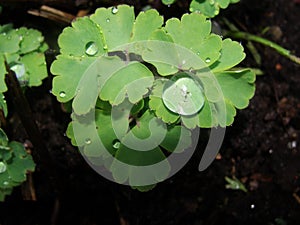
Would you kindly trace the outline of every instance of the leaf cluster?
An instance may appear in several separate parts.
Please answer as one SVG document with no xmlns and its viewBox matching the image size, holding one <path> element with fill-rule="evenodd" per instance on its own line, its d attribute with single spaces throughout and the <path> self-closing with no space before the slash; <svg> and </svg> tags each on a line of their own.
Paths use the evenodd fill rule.
<svg viewBox="0 0 300 225">
<path fill-rule="evenodd" d="M 10 142 L 9 141 L 6 135 L 2 129 L 0 129 L 0 201 L 4 201 L 5 196 L 11 194 L 13 187 L 19 186 L 23 182 L 26 180 L 26 173 L 29 171 L 34 171 L 35 165 L 31 156 L 27 153 L 22 144 L 14 141 Z"/>
<path fill-rule="evenodd" d="M 34 29 L 29 29 L 22 27 L 14 30 L 11 24 L 0 25 L 0 93 L 7 91 L 7 87 L 5 83 L 6 68 L 5 63 L 7 63 L 11 70 L 15 72 L 21 86 L 29 86 L 29 87 L 41 85 L 44 78 L 47 77 L 47 72 L 44 54 L 44 51 L 48 48 L 44 41 L 44 38 L 40 32 Z"/>
<path fill-rule="evenodd" d="M 240 1 L 241 0 L 192 0 L 190 4 L 190 12 L 199 12 L 210 18 L 212 18 L 218 15 L 220 11 L 220 9 L 225 9 L 232 3 L 236 3 Z M 168 5 L 172 4 L 177 0 L 162 0 L 162 3 L 166 5 Z"/>
<path fill-rule="evenodd" d="M 221 36 L 211 33 L 211 21 L 205 16 L 196 12 L 183 15 L 181 19 L 172 18 L 165 22 L 156 10 L 141 11 L 135 19 L 134 8 L 124 5 L 118 7 L 100 8 L 89 17 L 79 18 L 63 31 L 58 40 L 61 53 L 51 67 L 51 71 L 54 75 L 52 92 L 61 103 L 71 103 L 73 108 L 72 119 L 67 132 L 73 144 L 82 147 L 84 155 L 91 159 L 98 157 L 107 158 L 112 155 L 114 159 L 107 164 L 115 179 L 121 183 L 128 181 L 132 186 L 136 186 L 135 180 L 139 172 L 131 167 L 127 168 L 122 165 L 145 166 L 161 162 L 166 158 L 165 151 L 174 152 L 185 149 L 192 143 L 189 129 L 197 127 L 208 128 L 218 126 L 227 126 L 233 123 L 236 109 L 242 109 L 248 106 L 249 100 L 254 94 L 255 73 L 248 69 L 237 69 L 233 68 L 245 58 L 243 47 L 238 43 L 229 39 L 222 40 Z M 167 163 L 160 168 L 161 174 L 152 174 L 157 181 L 162 180 L 171 171 Z M 134 151 L 145 146 L 152 146 L 148 151 Z M 93 121 L 85 119 L 94 114 Z"/>
</svg>

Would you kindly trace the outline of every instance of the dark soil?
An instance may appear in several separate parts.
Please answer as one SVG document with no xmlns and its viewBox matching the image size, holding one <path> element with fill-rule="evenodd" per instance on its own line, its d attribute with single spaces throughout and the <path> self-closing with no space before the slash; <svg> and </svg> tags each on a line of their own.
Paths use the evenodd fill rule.
<svg viewBox="0 0 300 225">
<path fill-rule="evenodd" d="M 272 225 L 299 224 L 300 216 L 300 67 L 281 56 L 269 48 L 255 44 L 263 59 L 261 67 L 265 74 L 257 77 L 255 97 L 251 100 L 249 108 L 238 112 L 234 124 L 227 129 L 225 139 L 219 156 L 207 170 L 200 173 L 197 169 L 202 153 L 200 147 L 191 160 L 181 171 L 170 179 L 160 184 L 150 192 L 143 193 L 133 190 L 129 187 L 115 184 L 106 180 L 89 168 L 83 159 L 64 134 L 69 118 L 68 114 L 63 113 L 60 106 L 49 92 L 51 88 L 51 79 L 45 81 L 44 86 L 27 90 L 27 96 L 43 138 L 59 171 L 57 179 L 50 179 L 49 176 L 39 164 L 36 171 L 32 175 L 37 201 L 24 200 L 27 184 L 15 189 L 12 195 L 7 197 L 5 203 L 0 203 L 0 225 L 78 224 L 83 225 L 105 224 L 132 225 L 173 225 L 257 224 Z M 273 0 L 243 0 L 238 4 L 234 5 L 219 16 L 225 16 L 242 30 L 259 35 L 265 27 L 272 27 L 264 36 L 278 43 L 300 56 L 300 25 L 299 20 L 300 6 L 299 1 Z M 65 25 L 26 14 L 28 8 L 36 7 L 40 4 L 19 3 L 14 6 L 7 0 L 6 7 L 0 17 L 1 24 L 12 21 L 16 27 L 24 25 L 42 30 L 51 48 L 57 49 L 55 39 Z M 8 132 L 11 138 L 28 144 L 28 138 L 17 117 L 12 113 L 9 121 Z M 225 188 L 225 176 L 239 178 L 248 189 L 247 193 Z M 71 13 L 76 12 L 80 6 L 75 6 L 83 1 L 66 1 L 65 5 L 53 1 L 54 6 Z M 181 15 L 175 5 L 170 8 L 155 5 L 168 18 L 172 12 L 176 17 Z M 248 56 L 243 65 L 257 67 L 248 51 Z M 89 7 L 101 6 L 98 0 L 97 3 Z M 48 57 L 54 57 L 48 51 Z M 137 6 L 142 7 L 140 2 Z"/>
</svg>

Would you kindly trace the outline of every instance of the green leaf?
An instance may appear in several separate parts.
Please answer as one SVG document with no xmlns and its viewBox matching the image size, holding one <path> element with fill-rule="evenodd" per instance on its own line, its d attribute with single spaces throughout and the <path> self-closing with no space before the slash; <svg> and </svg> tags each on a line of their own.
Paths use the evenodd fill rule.
<svg viewBox="0 0 300 225">
<path fill-rule="evenodd" d="M 7 136 L 4 131 L 0 128 L 0 146 L 5 147 L 9 146 L 8 145 L 8 141 L 9 141 Z"/>
<path fill-rule="evenodd" d="M 192 0 L 191 4 L 190 5 L 190 11 L 193 12 L 199 12 L 203 14 L 208 17 L 214 17 L 219 14 L 220 8 L 224 9 L 227 8 L 230 3 L 236 3 L 240 1 L 238 0 Z"/>
<path fill-rule="evenodd" d="M 8 113 L 6 101 L 4 96 L 1 92 L 0 95 L 0 110 L 2 110 L 5 117 L 6 117 Z"/>
<path fill-rule="evenodd" d="M 247 192 L 248 191 L 242 182 L 240 181 L 235 177 L 233 179 L 226 176 L 225 175 L 225 179 L 228 184 L 225 185 L 226 189 L 240 190 L 244 192 Z"/>
<path fill-rule="evenodd" d="M 222 43 L 221 55 L 219 59 L 212 65 L 210 67 L 214 73 L 226 70 L 231 68 L 235 66 L 241 62 L 245 57 L 247 55 L 245 55 L 243 47 L 237 42 L 230 39 L 224 39 Z"/>
<path fill-rule="evenodd" d="M 20 58 L 20 62 L 24 64 L 26 71 L 27 75 L 28 73 L 29 79 L 28 86 L 30 87 L 34 86 L 38 86 L 42 84 L 42 80 L 47 77 L 47 70 L 46 66 L 45 57 L 43 53 L 33 52 L 23 56 Z"/>
<path fill-rule="evenodd" d="M 19 36 L 15 30 L 12 30 L 7 33 L 5 32 L 0 34 L 0 54 L 7 53 L 14 53 L 18 52 L 20 48 L 19 43 L 20 41 Z"/>
<path fill-rule="evenodd" d="M 127 66 L 122 68 L 115 73 L 108 77 L 100 92 L 100 98 L 105 101 L 109 101 L 113 105 L 117 105 L 124 101 L 125 97 L 128 96 L 129 101 L 132 103 L 136 103 L 142 99 L 144 95 L 148 93 L 150 87 L 152 87 L 154 79 L 152 72 L 148 68 L 142 64 L 138 62 L 131 62 L 127 64 Z M 102 77 L 99 78 L 102 80 Z"/>
<path fill-rule="evenodd" d="M 4 56 L 0 54 L 0 93 L 7 91 L 7 87 L 5 81 L 6 70 Z"/>
<path fill-rule="evenodd" d="M 187 129 L 183 126 L 170 126 L 169 128 L 168 126 L 168 131 L 164 139 L 160 144 L 160 146 L 170 152 L 174 152 L 178 153 L 181 152 L 187 148 L 192 144 L 191 134 L 190 130 Z"/>
<path fill-rule="evenodd" d="M 91 15 L 90 19 L 100 26 L 103 33 L 103 38 L 105 41 L 107 50 L 111 50 L 117 48 L 128 43 L 131 37 L 135 16 L 133 7 L 125 5 L 121 5 L 117 7 L 116 11 L 114 6 L 107 9 L 105 8 L 101 8 L 97 9 L 93 15 Z"/>
<path fill-rule="evenodd" d="M 151 9 L 144 12 L 140 12 L 136 18 L 136 20 L 133 26 L 131 41 L 132 42 L 144 40 L 148 40 L 152 33 L 163 25 L 163 17 L 159 15 L 159 13 L 155 10 Z"/>
<path fill-rule="evenodd" d="M 190 50 L 202 59 L 202 61 L 209 65 L 216 61 L 219 57 L 222 44 L 220 37 L 213 34 L 211 34 L 211 22 L 207 20 L 205 16 L 197 13 L 190 14 L 184 14 L 180 20 L 174 18 L 167 20 L 165 28 L 168 34 L 170 34 L 175 43 L 186 48 Z M 192 68 L 197 68 L 196 66 Z"/>
<path fill-rule="evenodd" d="M 177 0 L 162 0 L 162 2 L 163 4 L 168 5 L 172 4 Z"/>
<path fill-rule="evenodd" d="M 105 47 L 104 40 L 101 34 L 101 30 L 90 18 L 85 17 L 83 18 L 79 18 L 74 22 L 72 23 L 72 27 L 65 28 L 61 34 L 58 39 L 58 43 L 60 48 L 61 53 L 66 56 L 91 56 L 95 57 L 101 55 L 106 52 Z"/>
<path fill-rule="evenodd" d="M 9 175 L 14 182 L 22 182 L 26 180 L 26 175 L 27 171 L 34 171 L 35 165 L 32 159 L 31 155 L 28 154 L 25 150 L 22 144 L 17 142 L 10 142 L 9 147 L 14 150 L 13 151 L 14 156 L 11 163 L 8 162 L 7 166 L 7 170 Z"/>
<path fill-rule="evenodd" d="M 18 29 L 17 28 L 16 32 L 18 36 L 20 43 L 20 54 L 25 54 L 34 51 L 38 50 L 39 48 L 42 44 L 44 40 L 44 38 L 41 33 L 37 30 L 32 29 L 28 29 L 24 27 L 22 27 Z"/>
<path fill-rule="evenodd" d="M 255 80 L 255 75 L 252 70 L 247 69 L 243 69 L 245 70 L 232 71 L 228 71 L 217 73 L 215 74 L 216 78 L 218 81 L 222 90 L 224 97 L 237 108 L 240 109 L 246 108 L 249 104 L 249 100 L 254 96 L 255 90 L 254 82 Z"/>
</svg>

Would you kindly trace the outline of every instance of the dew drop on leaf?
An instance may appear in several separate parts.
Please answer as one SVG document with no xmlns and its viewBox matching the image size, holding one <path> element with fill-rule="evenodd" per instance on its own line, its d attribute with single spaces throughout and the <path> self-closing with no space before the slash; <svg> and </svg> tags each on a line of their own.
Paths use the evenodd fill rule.
<svg viewBox="0 0 300 225">
<path fill-rule="evenodd" d="M 103 47 L 104 50 L 107 50 L 108 48 L 107 44 L 106 46 L 105 44 Z"/>
<path fill-rule="evenodd" d="M 203 107 L 204 103 L 204 96 L 202 88 L 198 82 L 190 77 L 186 76 L 185 77 L 175 78 L 172 82 L 172 80 L 165 85 L 162 97 L 164 105 L 171 111 L 181 115 L 193 115 L 197 113 Z"/>
<path fill-rule="evenodd" d="M 205 61 L 206 63 L 210 63 L 211 61 L 211 59 L 210 58 L 206 58 Z"/>
<path fill-rule="evenodd" d="M 111 9 L 112 14 L 116 14 L 118 12 L 118 8 L 116 7 L 112 7 L 112 11 Z"/>
<path fill-rule="evenodd" d="M 10 69 L 15 72 L 16 75 L 19 80 L 23 78 L 25 76 L 25 72 L 26 72 L 24 64 L 21 63 L 17 63 L 13 65 L 13 67 L 12 65 Z"/>
<path fill-rule="evenodd" d="M 60 97 L 63 98 L 67 95 L 66 94 L 64 91 L 61 91 L 59 94 Z"/>
<path fill-rule="evenodd" d="M 86 138 L 85 140 L 85 144 L 89 145 L 90 143 L 91 145 L 91 141 L 92 142 L 90 138 Z"/>
<path fill-rule="evenodd" d="M 19 36 L 19 40 L 22 41 L 23 40 L 23 36 Z"/>
<path fill-rule="evenodd" d="M 98 48 L 98 47 L 95 42 L 91 41 L 87 43 L 85 47 L 85 53 L 90 56 L 93 56 L 97 54 L 99 49 Z"/>
<path fill-rule="evenodd" d="M 0 174 L 5 172 L 7 168 L 5 164 L 2 162 L 0 162 Z"/>
<path fill-rule="evenodd" d="M 6 186 L 10 184 L 9 183 L 8 181 L 4 181 L 3 184 L 4 185 Z"/>
<path fill-rule="evenodd" d="M 120 145 L 121 144 L 119 140 L 115 140 L 114 142 L 113 140 L 113 148 L 118 149 L 119 149 Z"/>
<path fill-rule="evenodd" d="M 108 18 L 107 17 L 106 22 L 110 22 L 110 19 Z"/>
</svg>

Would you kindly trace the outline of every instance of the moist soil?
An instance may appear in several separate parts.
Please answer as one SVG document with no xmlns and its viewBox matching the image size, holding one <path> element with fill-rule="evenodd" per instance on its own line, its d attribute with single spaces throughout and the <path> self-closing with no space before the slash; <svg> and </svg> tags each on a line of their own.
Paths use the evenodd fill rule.
<svg viewBox="0 0 300 225">
<path fill-rule="evenodd" d="M 69 115 L 63 111 L 61 106 L 51 94 L 51 76 L 41 86 L 27 90 L 26 95 L 33 112 L 34 118 L 42 134 L 42 138 L 55 164 L 53 169 L 56 173 L 56 178 L 49 174 L 37 158 L 37 170 L 29 175 L 30 179 L 20 187 L 15 188 L 11 196 L 7 197 L 5 202 L 0 204 L 0 225 L 78 224 L 83 225 L 110 224 L 123 225 L 173 225 L 257 224 L 272 225 L 299 224 L 300 216 L 300 67 L 269 48 L 258 44 L 254 44 L 262 58 L 261 69 L 265 74 L 257 77 L 255 95 L 247 109 L 238 111 L 233 125 L 227 128 L 225 139 L 217 159 L 203 172 L 198 172 L 198 165 L 204 149 L 207 131 L 203 132 L 198 148 L 192 158 L 182 170 L 171 178 L 159 184 L 151 191 L 142 193 L 125 186 L 119 185 L 106 180 L 91 169 L 65 135 L 66 126 L 70 120 Z M 300 6 L 299 1 L 273 0 L 243 0 L 223 12 L 215 19 L 218 23 L 221 17 L 226 17 L 241 30 L 263 36 L 291 50 L 295 55 L 300 55 L 300 25 L 299 20 Z M 12 22 L 16 26 L 25 26 L 40 29 L 52 50 L 46 53 L 48 62 L 52 61 L 58 48 L 56 44 L 57 37 L 66 24 L 27 14 L 28 9 L 37 8 L 44 2 L 54 7 L 73 14 L 82 8 L 94 9 L 101 6 L 109 6 L 109 1 L 20 1 L 14 4 L 9 1 L 2 1 L 5 7 L 0 17 L 1 24 Z M 10 139 L 20 141 L 30 148 L 30 141 L 16 113 L 13 105 L 9 105 L 10 111 L 6 129 Z M 178 1 L 182 5 L 163 6 L 157 1 L 150 1 L 166 18 L 173 16 L 179 17 L 187 10 L 185 1 Z M 225 188 L 225 176 L 237 177 L 249 191 L 234 190 Z M 245 48 L 247 55 L 244 66 L 258 67 L 247 48 Z M 139 11 L 146 1 L 114 1 L 114 3 L 134 4 Z"/>
</svg>

